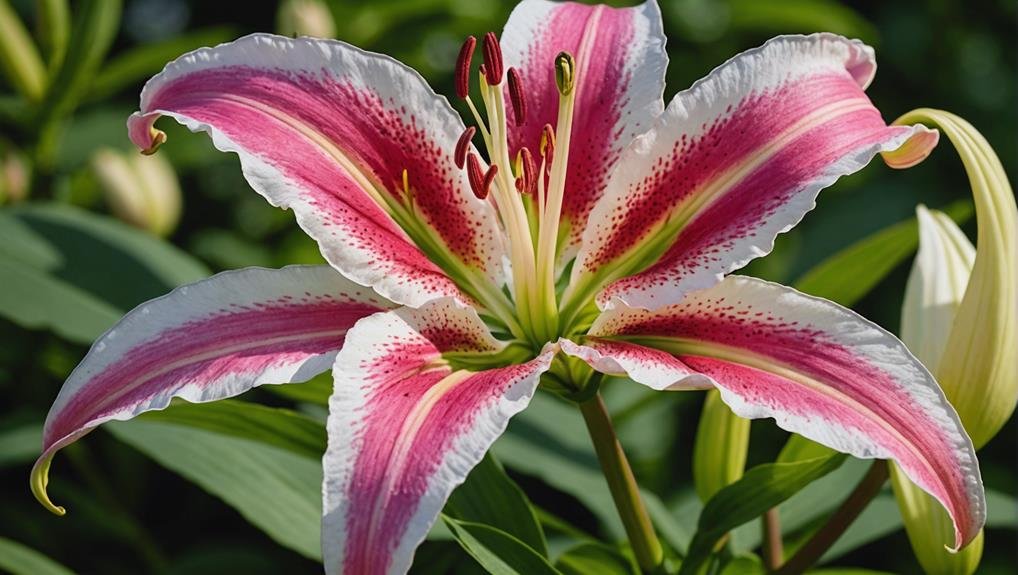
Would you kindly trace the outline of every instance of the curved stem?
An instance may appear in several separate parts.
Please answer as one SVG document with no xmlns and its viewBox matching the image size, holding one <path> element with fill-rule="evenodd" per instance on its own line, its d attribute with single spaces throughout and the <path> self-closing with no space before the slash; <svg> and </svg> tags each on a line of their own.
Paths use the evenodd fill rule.
<svg viewBox="0 0 1018 575">
<path fill-rule="evenodd" d="M 784 559 L 784 555 L 783 544 L 779 513 L 777 508 L 771 508 L 762 516 L 763 544 L 763 558 L 766 568 L 770 571 L 778 569 L 781 565 Z"/>
<path fill-rule="evenodd" d="M 610 416 L 600 394 L 596 393 L 591 399 L 579 404 L 605 477 L 636 558 L 642 570 L 649 572 L 658 568 L 663 560 L 663 550 L 658 540 L 641 497 L 633 473 L 613 427 Z"/>
<path fill-rule="evenodd" d="M 879 492 L 889 475 L 887 461 L 877 460 L 872 465 L 867 473 L 849 496 L 827 521 L 787 562 L 774 572 L 775 575 L 793 575 L 802 573 L 818 561 L 858 517 L 866 507 Z"/>
</svg>

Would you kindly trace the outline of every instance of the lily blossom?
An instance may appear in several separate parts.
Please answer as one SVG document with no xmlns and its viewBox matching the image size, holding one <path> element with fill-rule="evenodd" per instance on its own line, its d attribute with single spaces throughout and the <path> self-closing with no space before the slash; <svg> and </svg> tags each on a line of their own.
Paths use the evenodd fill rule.
<svg viewBox="0 0 1018 575">
<path fill-rule="evenodd" d="M 921 126 L 888 126 L 863 91 L 876 72 L 872 48 L 831 34 L 778 37 L 729 61 L 664 106 L 665 40 L 657 4 L 623 8 L 528 0 L 516 6 L 501 36 L 468 41 L 457 65 L 457 94 L 472 112 L 473 133 L 412 68 L 340 42 L 258 34 L 182 56 L 149 81 L 128 127 L 134 144 L 151 154 L 166 138 L 153 124 L 162 115 L 210 135 L 218 150 L 237 153 L 249 184 L 274 205 L 291 210 L 331 265 L 224 273 L 139 307 L 98 341 L 64 386 L 46 421 L 44 453 L 32 474 L 36 494 L 45 504 L 46 471 L 55 452 L 103 422 L 165 407 L 173 396 L 203 402 L 238 394 L 256 385 L 302 381 L 332 365 L 334 380 L 324 464 L 323 556 L 328 573 L 404 573 L 445 500 L 541 385 L 579 402 L 597 387 L 595 371 L 623 375 L 658 390 L 715 388 L 740 417 L 774 417 L 782 427 L 858 457 L 894 458 L 907 476 L 943 503 L 954 521 L 958 548 L 979 532 L 986 511 L 973 446 L 933 378 L 894 336 L 846 309 L 773 283 L 727 274 L 771 250 L 776 235 L 792 227 L 812 208 L 819 190 L 903 144 L 932 148 L 938 133 Z M 474 48 L 484 56 L 480 74 L 471 75 Z"/>
</svg>

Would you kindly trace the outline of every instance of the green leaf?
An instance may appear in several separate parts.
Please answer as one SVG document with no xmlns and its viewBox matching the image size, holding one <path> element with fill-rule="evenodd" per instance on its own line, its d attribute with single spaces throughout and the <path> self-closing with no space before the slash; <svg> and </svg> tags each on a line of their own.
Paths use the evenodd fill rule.
<svg viewBox="0 0 1018 575">
<path fill-rule="evenodd" d="M 40 124 L 46 126 L 56 119 L 65 117 L 73 111 L 94 79 L 97 71 L 116 36 L 120 24 L 121 0 L 84 0 L 75 5 L 75 16 L 66 55 L 47 91 L 40 114 Z"/>
<path fill-rule="evenodd" d="M 203 29 L 185 33 L 160 42 L 141 45 L 123 53 L 110 60 L 97 75 L 88 94 L 88 100 L 93 101 L 102 100 L 159 72 L 169 62 L 187 52 L 206 46 L 214 46 L 234 38 L 237 34 L 233 28 L 223 26 Z"/>
<path fill-rule="evenodd" d="M 794 283 L 794 288 L 809 294 L 825 298 L 845 306 L 852 306 L 866 295 L 892 271 L 918 248 L 918 223 L 914 217 L 875 233 L 845 248 L 826 259 L 808 271 Z M 959 224 L 970 218 L 973 212 L 972 204 L 966 200 L 950 204 L 944 211 Z"/>
<path fill-rule="evenodd" d="M 733 28 L 779 34 L 791 33 L 831 32 L 872 42 L 876 39 L 877 35 L 875 28 L 854 10 L 834 0 L 785 0 L 773 3 L 763 3 L 752 0 L 730 0 L 731 22 Z"/>
<path fill-rule="evenodd" d="M 0 211 L 0 277 L 4 277 L 4 289 L 0 291 L 0 314 L 24 327 L 51 329 L 67 339 L 82 343 L 89 343 L 119 319 L 124 313 L 145 300 L 160 296 L 176 286 L 206 277 L 210 273 L 203 265 L 170 244 L 107 217 L 98 216 L 77 208 L 56 204 L 37 204 Z"/>
<path fill-rule="evenodd" d="M 73 575 L 73 572 L 37 551 L 10 539 L 0 537 L 0 570 L 7 571 L 15 575 Z"/>
<path fill-rule="evenodd" d="M 727 562 L 721 570 L 719 575 L 765 575 L 767 571 L 761 560 L 758 556 L 751 554 L 737 556 Z"/>
<path fill-rule="evenodd" d="M 575 497 L 596 515 L 613 538 L 623 538 L 625 534 L 581 416 L 578 410 L 545 393 L 538 393 L 527 408 L 511 420 L 507 432 L 492 446 L 492 453 L 509 468 L 539 478 L 549 485 Z M 691 534 L 678 524 L 657 496 L 646 490 L 640 490 L 653 523 L 667 543 L 677 550 L 684 550 Z"/>
<path fill-rule="evenodd" d="M 0 468 L 21 464 L 33 461 L 39 454 L 42 443 L 42 422 L 33 422 L 8 429 L 0 431 Z"/>
<path fill-rule="evenodd" d="M 857 569 L 853 567 L 834 567 L 830 569 L 813 569 L 805 572 L 808 575 L 894 575 L 893 573 L 889 573 L 886 571 L 874 571 L 870 569 Z"/>
<path fill-rule="evenodd" d="M 892 493 L 885 491 L 877 496 L 830 549 L 822 556 L 821 563 L 833 561 L 863 546 L 880 539 L 903 528 L 903 524 L 897 504 Z M 986 490 L 987 513 L 986 528 L 1018 529 L 1018 501 L 1012 496 L 995 490 Z"/>
<path fill-rule="evenodd" d="M 209 403 L 197 404 L 184 401 L 175 401 L 168 409 L 144 413 L 138 419 L 148 421 L 183 425 L 227 436 L 253 440 L 264 444 L 282 448 L 295 454 L 314 459 L 320 458 L 325 451 L 327 439 L 326 429 L 322 423 L 305 415 L 286 409 L 268 407 L 238 400 L 227 399 Z"/>
<path fill-rule="evenodd" d="M 0 69 L 13 87 L 28 100 L 37 101 L 42 95 L 46 81 L 45 68 L 36 46 L 18 15 L 6 0 L 0 0 Z"/>
<path fill-rule="evenodd" d="M 280 544 L 312 559 L 320 560 L 320 537 L 322 468 L 320 459 L 299 455 L 287 449 L 257 441 L 174 423 L 151 421 L 140 418 L 132 421 L 110 423 L 105 427 L 120 440 L 136 448 L 167 468 L 183 476 L 224 501 Z M 173 505 L 172 501 L 164 501 L 164 505 Z"/>
<path fill-rule="evenodd" d="M 640 570 L 635 563 L 617 549 L 600 543 L 582 543 L 569 549 L 559 557 L 555 564 L 556 568 L 565 575 L 640 575 Z"/>
<path fill-rule="evenodd" d="M 548 561 L 537 552 L 515 537 L 498 529 L 484 524 L 462 521 L 443 515 L 442 518 L 464 550 L 489 572 L 495 575 L 546 575 L 560 573 Z"/>
<path fill-rule="evenodd" d="M 485 524 L 495 527 L 515 537 L 545 557 L 549 554 L 544 534 L 532 505 L 524 493 L 514 481 L 508 477 L 500 465 L 491 454 L 486 454 L 482 460 L 470 473 L 464 483 L 454 490 L 445 506 L 445 512 L 455 519 Z"/>
<path fill-rule="evenodd" d="M 792 496 L 813 481 L 838 468 L 848 456 L 838 454 L 833 456 L 816 458 L 793 463 L 775 463 L 759 465 L 751 469 L 738 481 L 724 488 L 708 501 L 700 515 L 698 527 L 682 565 L 681 574 L 696 573 L 698 569 L 709 556 L 716 543 L 727 533 L 736 527 L 753 519 Z"/>
</svg>

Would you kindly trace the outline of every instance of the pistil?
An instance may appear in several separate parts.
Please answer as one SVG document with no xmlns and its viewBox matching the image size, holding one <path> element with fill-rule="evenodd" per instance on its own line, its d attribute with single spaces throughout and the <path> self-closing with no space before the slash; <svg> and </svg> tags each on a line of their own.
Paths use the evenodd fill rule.
<svg viewBox="0 0 1018 575">
<path fill-rule="evenodd" d="M 540 345 L 553 339 L 558 334 L 559 322 L 555 278 L 560 218 L 564 195 L 573 112 L 576 63 L 572 54 L 561 52 L 554 61 L 556 82 L 559 94 L 557 130 L 548 125 L 543 127 L 540 145 L 541 162 L 539 168 L 530 148 L 524 147 L 511 153 L 508 140 L 507 92 L 515 126 L 526 124 L 528 113 L 526 94 L 521 74 L 514 68 L 505 69 L 497 37 L 491 31 L 483 37 L 482 52 L 485 61 L 480 67 L 480 94 L 485 107 L 484 119 L 469 97 L 470 62 L 477 43 L 476 38 L 468 37 L 461 50 L 456 64 L 456 94 L 467 103 L 483 137 L 490 166 L 485 170 L 479 157 L 469 149 L 476 129 L 468 128 L 457 142 L 454 157 L 457 168 L 466 169 L 472 190 L 479 199 L 488 200 L 489 194 L 508 236 L 514 298 L 519 318 L 533 344 Z"/>
</svg>

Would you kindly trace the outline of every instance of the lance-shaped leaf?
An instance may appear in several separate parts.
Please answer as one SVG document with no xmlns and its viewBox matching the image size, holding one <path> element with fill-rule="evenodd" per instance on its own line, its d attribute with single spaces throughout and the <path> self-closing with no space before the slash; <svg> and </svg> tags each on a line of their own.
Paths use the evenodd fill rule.
<svg viewBox="0 0 1018 575">
<path fill-rule="evenodd" d="M 761 465 L 751 469 L 738 481 L 724 488 L 708 501 L 700 515 L 698 527 L 682 565 L 681 574 L 693 574 L 708 557 L 712 549 L 724 534 L 736 527 L 751 520 L 784 501 L 815 480 L 838 468 L 844 461 L 845 455 L 837 454 L 790 463 L 774 463 Z"/>
<path fill-rule="evenodd" d="M 544 124 L 558 127 L 560 98 L 555 79 L 554 60 L 561 51 L 569 52 L 576 61 L 574 98 L 569 149 L 555 148 L 555 155 L 569 154 L 562 205 L 560 237 L 564 238 L 559 263 L 572 259 L 579 248 L 582 233 L 592 209 L 605 190 L 610 175 L 626 146 L 637 136 L 647 131 L 663 109 L 664 75 L 668 62 L 660 10 L 655 0 L 630 8 L 612 8 L 607 6 L 543 0 L 526 0 L 515 7 L 507 22 L 501 38 L 507 66 L 514 66 L 520 71 L 527 96 L 527 120 L 521 127 L 510 121 L 510 145 L 513 150 L 526 146 L 537 154 Z"/>
<path fill-rule="evenodd" d="M 551 351 L 529 362 L 477 371 L 454 368 L 445 356 L 472 357 L 475 364 L 489 357 L 492 365 L 499 365 L 497 354 L 507 348 L 492 337 L 475 311 L 445 297 L 416 309 L 404 308 L 362 320 L 350 333 L 345 346 L 336 358 L 328 424 L 329 444 L 324 460 L 323 554 L 327 573 L 404 573 L 410 566 L 414 551 L 426 535 L 453 489 L 459 485 L 505 428 L 510 417 L 526 407 L 551 359 Z"/>
<path fill-rule="evenodd" d="M 347 276 L 397 302 L 417 306 L 434 297 L 462 295 L 449 273 L 463 285 L 473 286 L 472 297 L 501 285 L 501 242 L 491 206 L 472 196 L 464 172 L 455 169 L 452 153 L 464 125 L 445 99 L 434 93 L 416 72 L 385 56 L 368 53 L 341 42 L 256 34 L 213 48 L 197 50 L 174 61 L 146 85 L 141 98 L 141 110 L 131 117 L 128 128 L 134 144 L 150 152 L 166 138 L 153 124 L 162 115 L 173 117 L 191 130 L 208 132 L 218 150 L 238 153 L 248 183 L 274 205 L 295 210 L 297 221 L 319 244 L 325 258 Z"/>
<path fill-rule="evenodd" d="M 592 213 L 565 298 L 577 306 L 599 287 L 608 284 L 596 300 L 603 309 L 616 297 L 628 305 L 653 308 L 678 302 L 686 292 L 711 286 L 728 273 L 771 250 L 775 236 L 793 227 L 815 204 L 817 193 L 840 177 L 862 168 L 877 152 L 895 149 L 916 135 L 928 146 L 936 142 L 936 132 L 922 127 L 887 126 L 864 92 L 876 70 L 871 47 L 828 34 L 777 37 L 759 48 L 737 56 L 673 99 L 654 127 L 625 151 L 608 189 Z"/>
<path fill-rule="evenodd" d="M 46 494 L 47 473 L 55 452 L 108 420 L 127 420 L 143 412 L 167 407 L 174 396 L 193 402 L 206 402 L 237 395 L 257 385 L 301 382 L 329 368 L 349 329 L 358 319 L 392 306 L 368 290 L 349 281 L 328 266 L 296 266 L 275 270 L 253 268 L 218 274 L 141 305 L 99 338 L 65 383 L 46 418 L 43 441 L 43 452 L 32 471 L 32 492 L 52 511 L 62 514 L 64 510 L 53 505 Z"/>
<path fill-rule="evenodd" d="M 587 359 L 596 369 L 613 362 L 636 381 L 657 389 L 682 388 L 686 380 L 698 387 L 706 377 L 720 389 L 722 398 L 737 415 L 749 418 L 774 417 L 779 426 L 856 457 L 894 459 L 911 479 L 939 500 L 955 520 L 955 547 L 961 547 L 975 536 L 985 520 L 985 507 L 979 470 L 972 444 L 932 375 L 891 334 L 842 307 L 770 282 L 732 275 L 713 288 L 687 294 L 681 303 L 653 311 L 623 307 L 603 313 L 581 344 L 561 344 L 564 351 Z M 691 374 L 680 378 L 649 379 L 648 374 L 668 372 L 646 368 L 664 353 L 669 353 L 668 369 L 677 374 L 679 363 Z"/>
</svg>

